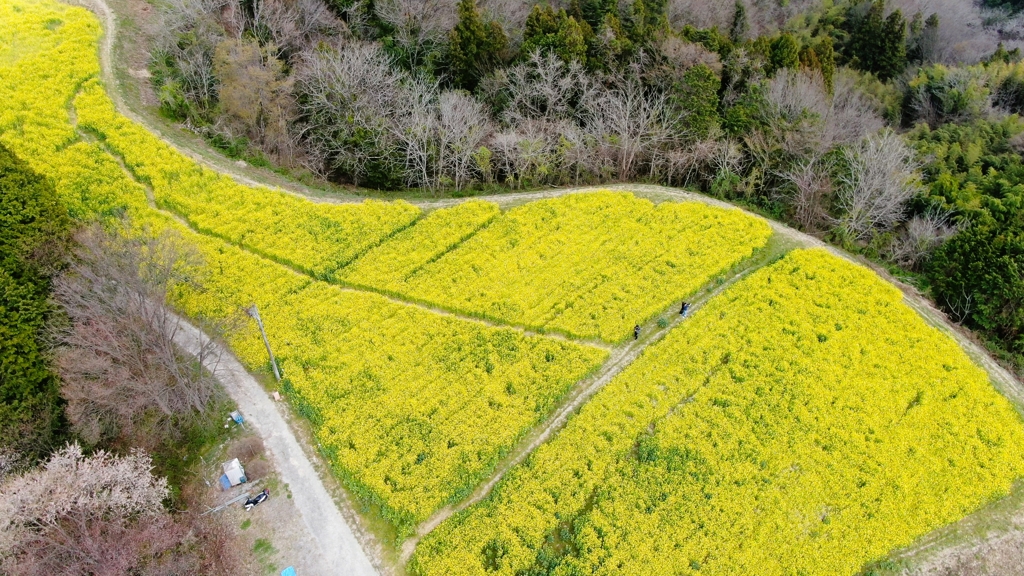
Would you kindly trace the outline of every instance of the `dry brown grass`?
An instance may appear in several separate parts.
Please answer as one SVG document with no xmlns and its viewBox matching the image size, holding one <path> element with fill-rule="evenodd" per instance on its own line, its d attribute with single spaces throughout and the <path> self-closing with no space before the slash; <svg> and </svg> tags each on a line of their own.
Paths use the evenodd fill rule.
<svg viewBox="0 0 1024 576">
<path fill-rule="evenodd" d="M 1018 529 L 990 539 L 982 543 L 968 546 L 952 548 L 941 553 L 930 562 L 922 566 L 908 571 L 905 576 L 1018 576 L 1024 572 L 1024 530 Z"/>
</svg>

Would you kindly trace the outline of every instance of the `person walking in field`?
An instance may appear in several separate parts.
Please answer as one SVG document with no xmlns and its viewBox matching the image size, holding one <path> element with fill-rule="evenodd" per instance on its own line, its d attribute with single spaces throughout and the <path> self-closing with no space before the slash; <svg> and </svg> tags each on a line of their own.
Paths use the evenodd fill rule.
<svg viewBox="0 0 1024 576">
<path fill-rule="evenodd" d="M 635 325 L 633 333 L 634 333 L 634 340 L 637 340 L 639 336 L 640 332 L 641 329 L 639 324 Z"/>
<path fill-rule="evenodd" d="M 679 313 L 680 315 L 685 317 L 687 314 L 689 310 L 690 305 L 686 302 L 683 302 Z"/>
</svg>

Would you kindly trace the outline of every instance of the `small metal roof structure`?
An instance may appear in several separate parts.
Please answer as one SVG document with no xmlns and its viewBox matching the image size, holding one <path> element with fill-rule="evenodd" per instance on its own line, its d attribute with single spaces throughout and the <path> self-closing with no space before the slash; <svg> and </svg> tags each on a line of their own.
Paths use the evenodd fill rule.
<svg viewBox="0 0 1024 576">
<path fill-rule="evenodd" d="M 220 480 L 221 484 L 224 489 L 243 483 L 247 481 L 244 470 L 238 459 L 236 458 L 228 462 L 222 464 L 222 468 L 224 473 Z"/>
</svg>

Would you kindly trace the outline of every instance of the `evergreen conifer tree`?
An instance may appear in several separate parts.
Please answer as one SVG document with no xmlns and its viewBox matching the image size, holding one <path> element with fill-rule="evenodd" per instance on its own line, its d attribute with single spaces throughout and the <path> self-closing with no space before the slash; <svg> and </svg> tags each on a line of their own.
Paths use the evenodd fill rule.
<svg viewBox="0 0 1024 576">
<path fill-rule="evenodd" d="M 457 10 L 459 21 L 449 36 L 448 66 L 453 84 L 461 88 L 473 91 L 482 77 L 500 62 L 502 53 L 507 49 L 508 39 L 502 27 L 496 22 L 484 22 L 474 0 L 460 0 Z"/>
<path fill-rule="evenodd" d="M 799 56 L 800 48 L 798 43 L 794 37 L 790 34 L 784 33 L 771 42 L 769 60 L 769 67 L 771 73 L 783 68 L 788 68 L 795 69 L 800 63 Z"/>
<path fill-rule="evenodd" d="M 734 10 L 734 15 L 730 30 L 730 39 L 735 44 L 739 44 L 743 42 L 749 29 L 749 23 L 747 18 L 745 4 L 740 0 L 736 0 Z"/>
<path fill-rule="evenodd" d="M 906 67 L 907 59 L 906 45 L 907 39 L 907 22 L 899 10 L 893 11 L 888 17 L 884 17 L 885 7 L 885 0 L 874 0 L 866 13 L 856 24 L 851 35 L 850 48 L 852 55 L 851 64 L 856 68 L 873 73 L 881 80 L 886 81 L 899 74 Z"/>
</svg>

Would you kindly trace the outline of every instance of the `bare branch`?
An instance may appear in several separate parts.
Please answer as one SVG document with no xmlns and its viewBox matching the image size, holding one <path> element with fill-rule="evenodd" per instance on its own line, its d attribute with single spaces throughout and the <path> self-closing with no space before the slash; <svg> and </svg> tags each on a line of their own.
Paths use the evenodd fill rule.
<svg viewBox="0 0 1024 576">
<path fill-rule="evenodd" d="M 178 320 L 166 309 L 166 289 L 173 282 L 188 282 L 182 272 L 194 266 L 195 254 L 171 236 L 148 242 L 112 239 L 96 227 L 77 234 L 76 258 L 65 273 L 54 281 L 53 296 L 67 315 L 68 321 L 51 328 L 57 351 L 56 366 L 62 380 L 62 394 L 68 402 L 67 413 L 75 429 L 89 442 L 97 442 L 130 432 L 141 417 L 150 416 L 156 430 L 171 426 L 171 417 L 201 413 L 217 391 L 216 383 L 200 366 L 204 356 L 212 353 L 212 342 L 201 348 L 198 359 L 182 353 L 173 342 Z"/>
<path fill-rule="evenodd" d="M 918 166 L 914 153 L 897 134 L 887 130 L 877 135 L 866 138 L 858 146 L 844 149 L 844 158 L 849 168 L 840 177 L 841 186 L 837 189 L 837 202 L 842 215 L 837 221 L 838 225 L 855 240 L 862 240 L 874 232 L 889 230 L 903 218 L 907 201 L 919 192 L 921 187 L 917 172 Z"/>
</svg>

